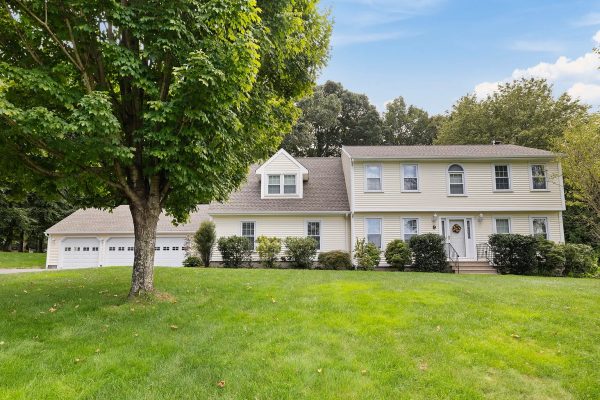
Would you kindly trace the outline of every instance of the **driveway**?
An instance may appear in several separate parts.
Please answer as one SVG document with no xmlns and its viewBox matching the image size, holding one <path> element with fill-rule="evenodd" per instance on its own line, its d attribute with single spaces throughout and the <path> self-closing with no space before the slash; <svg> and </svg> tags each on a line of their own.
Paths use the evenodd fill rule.
<svg viewBox="0 0 600 400">
<path fill-rule="evenodd" d="M 24 273 L 39 272 L 50 271 L 54 271 L 40 268 L 33 269 L 21 268 L 19 269 L 15 268 L 11 268 L 13 269 L 0 269 L 0 274 L 7 274 Z"/>
</svg>

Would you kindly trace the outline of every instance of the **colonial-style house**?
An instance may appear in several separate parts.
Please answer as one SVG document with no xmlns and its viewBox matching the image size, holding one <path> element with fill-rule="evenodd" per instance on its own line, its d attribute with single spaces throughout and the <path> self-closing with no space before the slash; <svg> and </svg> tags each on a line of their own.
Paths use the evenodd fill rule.
<svg viewBox="0 0 600 400">
<path fill-rule="evenodd" d="M 173 227 L 165 215 L 159 222 L 156 250 L 156 265 L 181 265 L 184 256 L 185 238 L 196 230 L 201 220 L 212 219 L 215 223 L 218 236 L 242 235 L 255 243 L 257 236 L 312 236 L 319 244 L 319 251 L 339 250 L 352 251 L 355 242 L 363 237 L 383 250 L 388 242 L 395 239 L 409 240 L 412 235 L 432 232 L 446 237 L 449 257 L 459 259 L 464 264 L 485 260 L 489 235 L 495 233 L 514 233 L 538 235 L 557 242 L 564 242 L 562 212 L 565 208 L 560 160 L 556 154 L 548 151 L 512 145 L 450 145 L 446 146 L 343 146 L 340 158 L 295 158 L 282 149 L 263 164 L 251 167 L 246 183 L 223 204 L 215 203 L 200 207 L 187 224 Z M 48 230 L 48 247 L 47 266 L 60 268 L 116 265 L 130 265 L 133 260 L 133 229 L 127 206 L 121 206 L 112 213 L 96 210 L 79 210 Z M 220 261 L 220 254 L 215 250 L 213 259 Z"/>
</svg>

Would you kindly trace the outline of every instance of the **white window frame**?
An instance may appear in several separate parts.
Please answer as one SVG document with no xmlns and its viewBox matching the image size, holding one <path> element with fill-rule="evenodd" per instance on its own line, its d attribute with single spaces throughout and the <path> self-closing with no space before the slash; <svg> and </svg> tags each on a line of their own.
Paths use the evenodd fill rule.
<svg viewBox="0 0 600 400">
<path fill-rule="evenodd" d="M 404 163 L 406 164 L 401 164 L 401 191 L 404 192 L 412 193 L 416 193 L 420 192 L 420 171 L 419 164 L 415 163 Z M 417 188 L 415 189 L 406 189 L 405 186 L 405 181 L 404 168 L 407 166 L 414 166 L 416 169 Z"/>
<path fill-rule="evenodd" d="M 402 240 L 407 243 L 409 242 L 405 240 L 405 236 L 407 233 L 405 230 L 405 221 L 408 220 L 416 220 L 417 222 L 417 230 L 416 235 L 420 235 L 420 218 L 416 217 L 403 217 L 401 220 L 402 225 L 401 229 L 402 235 Z M 408 233 L 411 234 L 413 233 Z"/>
<path fill-rule="evenodd" d="M 254 252 L 256 248 L 257 230 L 257 225 L 256 221 L 250 220 L 242 220 L 244 221 L 240 221 L 240 236 L 244 237 L 248 237 L 243 234 L 243 224 L 246 223 L 252 223 L 254 227 L 254 233 L 252 245 L 252 251 Z"/>
<path fill-rule="evenodd" d="M 496 235 L 497 234 L 499 233 L 497 227 L 497 220 L 508 220 L 508 226 L 509 230 L 508 234 L 512 234 L 512 221 L 510 216 L 494 216 L 493 219 L 493 231 Z"/>
<path fill-rule="evenodd" d="M 452 197 L 464 197 L 468 196 L 467 185 L 467 173 L 465 168 L 464 165 L 457 163 L 451 163 L 446 166 L 447 193 L 447 196 Z M 454 165 L 456 165 L 462 168 L 463 186 L 463 193 L 461 194 L 452 194 L 450 188 L 450 177 L 451 171 L 449 171 L 449 168 Z M 457 172 L 453 172 L 451 173 L 455 173 Z"/>
<path fill-rule="evenodd" d="M 379 217 L 365 217 L 364 220 L 364 237 L 367 243 L 369 242 L 368 239 L 369 234 L 368 231 L 368 220 L 379 220 L 380 222 L 379 227 L 380 225 L 380 233 L 379 231 L 381 245 L 380 245 L 379 249 L 382 250 L 384 246 L 383 227 L 383 218 Z"/>
<path fill-rule="evenodd" d="M 293 172 L 281 173 L 265 173 L 265 180 L 263 189 L 265 198 L 273 197 L 292 198 L 300 197 L 299 182 L 302 182 L 302 179 L 297 172 Z M 269 178 L 272 176 L 279 176 L 279 193 L 269 193 Z M 295 193 L 285 193 L 285 176 L 294 176 L 295 184 Z"/>
<path fill-rule="evenodd" d="M 371 163 L 369 164 L 365 164 L 364 167 L 364 192 L 377 193 L 382 193 L 383 191 L 383 165 L 380 163 Z M 370 167 L 375 167 L 379 168 L 380 189 L 369 190 L 368 187 L 368 182 L 367 169 Z"/>
<path fill-rule="evenodd" d="M 283 174 L 282 185 L 282 189 L 281 193 L 284 195 L 289 196 L 294 196 L 298 194 L 298 178 L 297 174 L 287 173 L 289 174 Z M 290 176 L 294 178 L 294 185 L 293 183 L 294 188 L 294 192 L 290 193 L 286 193 L 285 191 L 285 187 L 288 186 L 293 186 L 291 185 L 286 185 L 285 182 L 285 178 L 287 177 Z"/>
<path fill-rule="evenodd" d="M 496 192 L 512 192 L 513 188 L 512 179 L 512 169 L 511 164 L 507 163 L 495 163 L 497 164 L 492 164 L 491 168 L 492 170 L 492 175 L 493 191 Z M 496 168 L 498 166 L 505 166 L 507 167 L 508 177 L 508 182 L 509 188 L 507 189 L 498 189 L 497 187 L 496 174 L 495 166 Z"/>
<path fill-rule="evenodd" d="M 534 219 L 545 219 L 546 221 L 546 238 L 547 240 L 551 240 L 550 222 L 549 223 L 550 220 L 548 216 L 530 216 L 529 218 L 530 232 L 530 233 L 533 237 L 535 234 L 533 224 Z"/>
<path fill-rule="evenodd" d="M 304 225 L 305 227 L 305 235 L 308 237 L 312 237 L 316 235 L 309 235 L 308 228 L 309 223 L 318 223 L 319 225 L 319 240 L 318 242 L 319 246 L 316 251 L 321 251 L 323 248 L 323 222 L 320 220 L 312 219 L 308 219 L 310 220 L 306 220 Z"/>
<path fill-rule="evenodd" d="M 282 178 L 281 174 L 267 174 L 266 179 L 266 194 L 269 196 L 277 196 L 282 194 Z M 278 185 L 272 184 L 270 184 L 270 177 L 278 177 L 279 181 Z M 280 192 L 276 193 L 270 193 L 269 190 L 270 186 L 274 186 L 273 187 L 277 186 Z"/>
<path fill-rule="evenodd" d="M 546 163 L 530 163 L 528 167 L 529 173 L 529 181 L 530 189 L 531 191 L 540 192 L 546 192 L 550 191 L 549 188 L 548 170 L 547 165 Z M 533 166 L 541 166 L 544 168 L 545 188 L 543 189 L 535 189 L 534 187 L 532 170 Z"/>
</svg>

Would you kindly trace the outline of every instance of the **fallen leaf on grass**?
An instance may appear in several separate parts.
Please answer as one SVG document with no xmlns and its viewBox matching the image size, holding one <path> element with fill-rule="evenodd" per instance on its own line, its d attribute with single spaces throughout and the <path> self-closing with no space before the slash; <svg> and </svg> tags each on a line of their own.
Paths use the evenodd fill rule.
<svg viewBox="0 0 600 400">
<path fill-rule="evenodd" d="M 365 369 L 361 370 L 361 374 L 364 375 L 368 374 L 367 373 L 367 371 L 368 370 Z"/>
<path fill-rule="evenodd" d="M 79 308 L 79 304 L 77 304 L 76 306 L 75 304 L 75 309 L 78 309 Z"/>
<path fill-rule="evenodd" d="M 82 359 L 76 358 L 74 360 L 75 363 L 78 363 L 82 361 Z"/>
<path fill-rule="evenodd" d="M 276 302 L 275 298 L 273 298 L 271 299 L 272 303 L 276 303 L 277 301 Z"/>
<path fill-rule="evenodd" d="M 96 353 L 100 353 L 100 349 L 98 347 L 95 351 Z"/>
<path fill-rule="evenodd" d="M 217 381 L 217 385 L 219 388 L 223 388 L 225 386 L 225 382 L 226 381 L 222 380 L 218 382 Z"/>
<path fill-rule="evenodd" d="M 134 333 L 134 337 L 138 337 L 140 335 L 138 333 Z"/>
<path fill-rule="evenodd" d="M 511 337 L 516 339 L 520 339 L 520 336 L 517 334 L 513 334 L 515 333 L 511 334 Z"/>
<path fill-rule="evenodd" d="M 50 307 L 48 311 L 51 313 L 53 313 L 57 311 L 57 309 L 53 307 Z"/>
<path fill-rule="evenodd" d="M 317 370 L 318 373 L 322 373 L 322 368 L 320 368 L 318 369 Z"/>
<path fill-rule="evenodd" d="M 178 328 L 178 326 L 176 325 L 170 325 L 170 328 L 173 330 L 177 330 Z"/>
<path fill-rule="evenodd" d="M 428 364 L 425 362 L 421 362 L 419 365 L 419 369 L 422 371 L 424 371 L 428 369 Z"/>
<path fill-rule="evenodd" d="M 27 294 L 29 292 L 27 290 L 23 290 L 23 292 Z"/>
<path fill-rule="evenodd" d="M 441 330 L 441 326 L 438 325 L 436 328 L 437 331 L 440 331 Z"/>
<path fill-rule="evenodd" d="M 0 341 L 0 346 L 4 345 L 6 343 L 4 341 Z"/>
</svg>

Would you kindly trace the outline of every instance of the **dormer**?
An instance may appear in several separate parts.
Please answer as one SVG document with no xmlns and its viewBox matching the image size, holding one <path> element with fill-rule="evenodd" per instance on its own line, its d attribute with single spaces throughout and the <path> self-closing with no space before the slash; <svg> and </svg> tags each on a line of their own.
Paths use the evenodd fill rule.
<svg viewBox="0 0 600 400">
<path fill-rule="evenodd" d="M 256 170 L 256 174 L 259 175 L 261 184 L 261 199 L 280 198 L 303 198 L 303 181 L 308 180 L 308 170 L 288 153 L 285 150 L 281 149 L 276 153 Z"/>
</svg>

